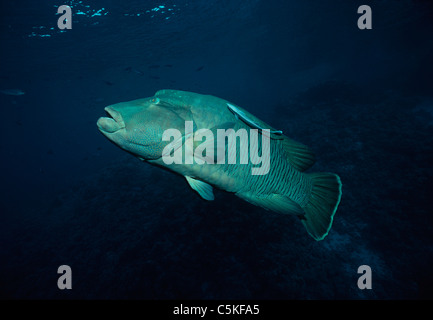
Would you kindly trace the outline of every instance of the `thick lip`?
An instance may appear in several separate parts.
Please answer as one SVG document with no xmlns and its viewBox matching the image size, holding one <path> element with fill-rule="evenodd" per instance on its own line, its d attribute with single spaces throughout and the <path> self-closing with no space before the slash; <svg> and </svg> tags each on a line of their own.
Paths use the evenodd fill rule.
<svg viewBox="0 0 433 320">
<path fill-rule="evenodd" d="M 97 124 L 98 127 L 101 132 L 106 133 L 114 133 L 121 129 L 125 128 L 125 124 L 123 119 L 120 113 L 111 107 L 107 107 L 104 109 L 109 117 L 102 117 L 98 119 Z"/>
</svg>

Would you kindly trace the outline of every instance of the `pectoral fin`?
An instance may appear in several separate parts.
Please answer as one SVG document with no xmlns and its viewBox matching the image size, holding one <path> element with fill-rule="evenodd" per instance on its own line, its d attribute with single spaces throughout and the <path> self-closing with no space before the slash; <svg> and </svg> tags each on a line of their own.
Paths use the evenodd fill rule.
<svg viewBox="0 0 433 320">
<path fill-rule="evenodd" d="M 193 178 L 188 176 L 185 176 L 185 177 L 192 189 L 193 189 L 198 192 L 200 196 L 204 199 L 209 201 L 213 201 L 214 199 L 213 189 L 212 186 L 202 181 Z"/>
</svg>

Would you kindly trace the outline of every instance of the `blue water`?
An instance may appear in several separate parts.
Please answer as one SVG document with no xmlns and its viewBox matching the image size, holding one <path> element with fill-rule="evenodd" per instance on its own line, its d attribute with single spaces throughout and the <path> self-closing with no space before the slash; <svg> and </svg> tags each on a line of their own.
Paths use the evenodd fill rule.
<svg viewBox="0 0 433 320">
<path fill-rule="evenodd" d="M 433 298 L 433 217 L 432 212 L 433 164 L 433 6 L 427 1 L 284 1 L 244 0 L 78 1 L 28 1 L 0 3 L 0 89 L 22 89 L 26 94 L 18 96 L 0 93 L 1 118 L 0 145 L 1 154 L 0 299 L 112 299 L 117 298 L 174 299 L 420 299 Z M 328 171 L 339 174 L 343 182 L 343 197 L 331 231 L 323 241 L 315 242 L 296 218 L 267 212 L 223 191 L 215 191 L 215 202 L 206 202 L 190 189 L 183 178 L 141 162 L 113 145 L 97 131 L 96 123 L 106 105 L 150 96 L 163 87 L 209 94 L 234 102 L 314 150 L 318 160 L 310 172 Z M 61 32 L 57 27 L 57 6 L 64 4 L 72 6 L 72 29 Z M 357 7 L 369 3 L 373 13 L 373 30 L 359 30 Z M 57 289 L 57 267 L 68 264 L 72 270 L 72 290 Z M 372 289 L 358 289 L 359 265 L 372 267 Z"/>
</svg>

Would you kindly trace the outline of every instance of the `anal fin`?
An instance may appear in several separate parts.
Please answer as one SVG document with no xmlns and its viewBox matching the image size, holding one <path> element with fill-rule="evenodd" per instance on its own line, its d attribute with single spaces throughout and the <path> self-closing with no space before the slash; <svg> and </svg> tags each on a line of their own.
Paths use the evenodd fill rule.
<svg viewBox="0 0 433 320">
<path fill-rule="evenodd" d="M 295 215 L 298 216 L 303 216 L 305 212 L 297 203 L 286 196 L 278 194 L 273 194 L 264 196 L 260 196 L 256 194 L 247 193 L 238 193 L 237 196 L 253 204 L 261 207 L 267 210 L 270 210 L 278 213 Z"/>
</svg>

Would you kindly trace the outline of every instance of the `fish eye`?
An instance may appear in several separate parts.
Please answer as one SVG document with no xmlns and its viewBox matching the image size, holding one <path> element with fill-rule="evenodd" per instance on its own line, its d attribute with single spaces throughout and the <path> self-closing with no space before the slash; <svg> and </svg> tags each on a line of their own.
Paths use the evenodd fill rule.
<svg viewBox="0 0 433 320">
<path fill-rule="evenodd" d="M 151 101 L 152 103 L 157 104 L 161 101 L 160 100 L 159 98 L 153 98 Z"/>
</svg>

